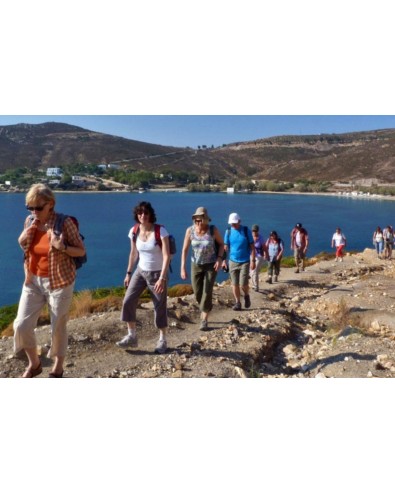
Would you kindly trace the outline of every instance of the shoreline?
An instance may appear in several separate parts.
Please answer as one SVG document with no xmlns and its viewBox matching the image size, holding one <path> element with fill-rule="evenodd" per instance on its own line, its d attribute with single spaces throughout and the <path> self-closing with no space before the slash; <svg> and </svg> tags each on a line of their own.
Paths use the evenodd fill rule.
<svg viewBox="0 0 395 493">
<path fill-rule="evenodd" d="M 385 200 L 393 201 L 395 200 L 395 196 L 374 194 L 370 195 L 364 194 L 353 194 L 349 192 L 314 192 L 264 191 L 251 191 L 247 192 L 242 191 L 228 194 L 231 195 L 235 194 L 238 195 L 260 194 L 277 195 L 295 195 L 310 196 L 335 197 L 347 199 Z M 225 191 L 213 192 L 191 192 L 184 188 L 169 188 L 167 189 L 148 189 L 144 192 L 123 190 L 108 190 L 104 191 L 94 190 L 54 190 L 54 194 L 72 194 L 76 193 L 81 194 L 115 194 L 124 193 L 133 194 L 156 193 L 205 193 L 209 194 L 216 193 L 226 194 L 229 193 Z M 27 192 L 19 191 L 8 191 L 0 190 L 0 194 L 2 193 L 23 194 Z"/>
</svg>

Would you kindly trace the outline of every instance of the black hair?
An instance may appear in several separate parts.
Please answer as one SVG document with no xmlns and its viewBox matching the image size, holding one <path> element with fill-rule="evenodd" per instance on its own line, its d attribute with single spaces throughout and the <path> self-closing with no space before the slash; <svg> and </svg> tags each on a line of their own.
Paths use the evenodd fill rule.
<svg viewBox="0 0 395 493">
<path fill-rule="evenodd" d="M 148 212 L 149 216 L 149 219 L 150 223 L 156 223 L 157 218 L 154 210 L 150 202 L 143 201 L 138 204 L 135 207 L 133 211 L 135 222 L 140 222 L 138 218 L 138 214 L 142 212 Z"/>
</svg>

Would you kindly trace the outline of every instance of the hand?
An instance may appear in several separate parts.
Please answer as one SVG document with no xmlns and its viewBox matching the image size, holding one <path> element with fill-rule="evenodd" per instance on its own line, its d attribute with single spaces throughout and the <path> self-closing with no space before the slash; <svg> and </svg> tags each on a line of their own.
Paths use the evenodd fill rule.
<svg viewBox="0 0 395 493">
<path fill-rule="evenodd" d="M 185 268 L 182 268 L 181 271 L 181 277 L 184 281 L 185 280 L 188 278 L 187 272 Z"/>
<path fill-rule="evenodd" d="M 50 242 L 51 246 L 60 251 L 64 251 L 66 247 L 64 242 L 63 239 L 63 234 L 62 234 L 59 236 L 56 235 L 52 229 L 51 233 L 51 237 Z"/>
<path fill-rule="evenodd" d="M 222 263 L 221 261 L 217 259 L 217 260 L 214 265 L 214 269 L 216 272 L 220 270 L 221 268 Z"/>
<path fill-rule="evenodd" d="M 160 293 L 164 292 L 166 286 L 166 282 L 165 279 L 160 278 L 155 284 L 154 289 L 154 291 L 160 294 Z"/>
<path fill-rule="evenodd" d="M 126 274 L 124 281 L 124 286 L 127 288 L 129 285 L 131 279 L 131 275 Z"/>
</svg>

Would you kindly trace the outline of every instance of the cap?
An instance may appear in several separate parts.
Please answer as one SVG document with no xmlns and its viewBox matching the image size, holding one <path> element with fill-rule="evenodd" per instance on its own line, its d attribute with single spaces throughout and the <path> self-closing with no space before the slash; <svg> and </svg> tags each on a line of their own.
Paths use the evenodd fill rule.
<svg viewBox="0 0 395 493">
<path fill-rule="evenodd" d="M 254 224 L 251 229 L 253 231 L 258 232 L 259 230 L 259 226 L 256 224 Z"/>
<path fill-rule="evenodd" d="M 234 224 L 238 223 L 241 219 L 239 215 L 236 213 L 232 213 L 229 215 L 228 224 Z"/>
<path fill-rule="evenodd" d="M 298 223 L 294 226 L 297 228 L 301 228 L 302 226 L 302 224 L 300 223 Z"/>
<path fill-rule="evenodd" d="M 203 216 L 209 221 L 211 221 L 211 219 L 208 215 L 207 209 L 204 207 L 198 207 L 193 215 L 192 214 L 192 219 L 193 219 L 198 216 Z"/>
</svg>

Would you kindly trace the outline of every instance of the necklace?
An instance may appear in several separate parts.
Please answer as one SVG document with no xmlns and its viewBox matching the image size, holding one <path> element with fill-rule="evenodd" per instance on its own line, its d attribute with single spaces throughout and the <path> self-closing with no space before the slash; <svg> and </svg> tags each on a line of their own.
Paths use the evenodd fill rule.
<svg viewBox="0 0 395 493">
<path fill-rule="evenodd" d="M 146 230 L 141 228 L 140 227 L 140 232 L 143 241 L 147 241 L 147 240 L 149 236 L 152 231 L 152 228 Z"/>
</svg>

